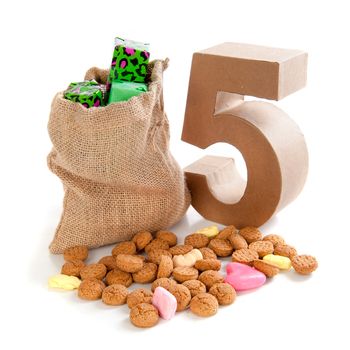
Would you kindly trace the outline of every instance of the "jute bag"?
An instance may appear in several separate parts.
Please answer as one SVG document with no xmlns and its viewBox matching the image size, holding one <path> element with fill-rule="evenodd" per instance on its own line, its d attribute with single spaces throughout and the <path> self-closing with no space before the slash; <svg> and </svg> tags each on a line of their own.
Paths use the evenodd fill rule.
<svg viewBox="0 0 350 350">
<path fill-rule="evenodd" d="M 153 231 L 169 227 L 182 218 L 190 204 L 190 195 L 185 183 L 183 172 L 169 151 L 169 124 L 163 108 L 162 87 L 162 75 L 167 66 L 168 61 L 157 60 L 150 63 L 150 78 L 149 91 L 127 101 L 96 108 L 86 108 L 63 98 L 63 93 L 58 93 L 52 103 L 48 128 L 53 147 L 48 157 L 48 168 L 62 180 L 65 193 L 62 216 L 50 248 L 51 253 L 62 253 L 65 248 L 77 245 L 85 245 L 91 248 L 129 239 L 137 232 L 143 230 Z M 92 67 L 86 74 L 85 79 L 94 79 L 101 83 L 106 83 L 108 71 Z"/>
</svg>

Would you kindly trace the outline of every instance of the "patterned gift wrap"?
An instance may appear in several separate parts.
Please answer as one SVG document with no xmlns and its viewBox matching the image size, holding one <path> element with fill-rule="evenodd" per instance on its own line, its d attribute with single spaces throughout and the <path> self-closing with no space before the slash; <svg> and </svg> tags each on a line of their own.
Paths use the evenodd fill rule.
<svg viewBox="0 0 350 350">
<path fill-rule="evenodd" d="M 147 73 L 147 66 L 149 62 L 150 53 L 149 52 L 149 44 L 145 44 L 130 40 L 125 40 L 117 37 L 115 40 L 115 45 L 110 72 L 108 79 L 107 90 L 109 91 L 111 82 L 115 80 L 121 80 L 138 82 L 143 83 L 145 82 Z"/>
<path fill-rule="evenodd" d="M 105 85 L 99 84 L 93 80 L 88 81 L 80 82 L 74 82 L 70 84 L 68 88 L 64 93 L 64 98 L 76 102 L 80 103 L 87 108 L 94 107 L 105 106 L 105 97 L 106 89 Z"/>
</svg>

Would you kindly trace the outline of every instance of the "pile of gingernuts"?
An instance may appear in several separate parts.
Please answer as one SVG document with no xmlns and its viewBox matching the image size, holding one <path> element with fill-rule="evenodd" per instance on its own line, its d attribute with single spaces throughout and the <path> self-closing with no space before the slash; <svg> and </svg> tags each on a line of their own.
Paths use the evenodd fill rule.
<svg viewBox="0 0 350 350">
<path fill-rule="evenodd" d="M 264 255 L 273 254 L 289 258 L 295 271 L 302 274 L 309 274 L 317 268 L 317 262 L 314 257 L 307 255 L 298 255 L 295 248 L 286 244 L 281 236 L 274 234 L 264 236 L 256 227 L 248 227 L 238 230 L 232 224 L 219 232 L 216 227 L 209 227 L 186 236 L 183 244 L 178 244 L 178 238 L 173 232 L 161 230 L 153 234 L 147 231 L 138 232 L 131 240 L 118 243 L 112 250 L 111 255 L 102 257 L 97 263 L 85 263 L 89 253 L 87 247 L 77 246 L 66 249 L 64 253 L 65 262 L 61 270 L 61 274 L 82 280 L 77 289 L 79 298 L 86 300 L 102 300 L 105 304 L 113 306 L 126 304 L 130 309 L 130 320 L 133 325 L 144 328 L 156 325 L 159 320 L 159 312 L 152 302 L 153 292 L 158 287 L 163 287 L 175 297 L 177 302 L 176 313 L 188 309 L 198 316 L 207 317 L 216 314 L 220 305 L 232 305 L 236 298 L 236 291 L 230 284 L 226 283 L 224 275 L 220 273 L 221 265 L 219 258 L 232 256 L 232 261 L 247 264 L 262 272 L 268 277 L 272 277 L 279 272 L 279 267 L 268 261 L 263 260 Z M 129 291 L 128 289 L 133 283 L 151 285 Z"/>
</svg>

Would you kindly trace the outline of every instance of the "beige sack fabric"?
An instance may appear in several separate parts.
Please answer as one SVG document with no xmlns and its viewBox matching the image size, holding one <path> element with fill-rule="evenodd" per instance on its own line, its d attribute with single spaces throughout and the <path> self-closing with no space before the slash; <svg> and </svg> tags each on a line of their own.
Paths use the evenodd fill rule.
<svg viewBox="0 0 350 350">
<path fill-rule="evenodd" d="M 166 228 L 180 220 L 185 213 L 190 203 L 190 196 L 185 183 L 183 172 L 169 151 L 169 127 L 167 118 L 163 108 L 162 87 L 162 77 L 168 61 L 157 60 L 150 63 L 151 75 L 149 91 L 124 102 L 111 104 L 105 107 L 87 108 L 63 98 L 63 93 L 58 93 L 53 100 L 48 128 L 53 147 L 48 157 L 48 166 L 63 182 L 65 193 L 62 216 L 50 248 L 51 253 L 62 253 L 65 248 L 77 245 L 85 245 L 91 248 L 109 244 L 128 239 L 139 230 L 148 230 L 153 231 Z M 85 79 L 94 79 L 105 84 L 108 71 L 92 67 L 86 74 Z"/>
</svg>

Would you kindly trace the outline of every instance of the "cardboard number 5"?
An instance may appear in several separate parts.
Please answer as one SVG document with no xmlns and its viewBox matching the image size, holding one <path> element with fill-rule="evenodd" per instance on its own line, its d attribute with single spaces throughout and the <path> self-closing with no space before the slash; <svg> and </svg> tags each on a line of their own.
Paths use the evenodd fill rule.
<svg viewBox="0 0 350 350">
<path fill-rule="evenodd" d="M 225 142 L 234 146 L 241 152 L 247 166 L 247 181 L 241 179 L 232 158 L 206 156 L 185 168 L 186 179 L 192 195 L 192 205 L 206 219 L 227 225 L 233 224 L 240 228 L 246 226 L 260 226 L 297 197 L 304 185 L 308 168 L 308 155 L 304 137 L 295 122 L 284 112 L 273 104 L 263 101 L 244 101 L 244 95 L 279 100 L 305 86 L 306 78 L 307 54 L 297 50 L 276 49 L 243 44 L 225 43 L 193 54 L 182 140 L 203 149 L 217 142 Z"/>
</svg>

